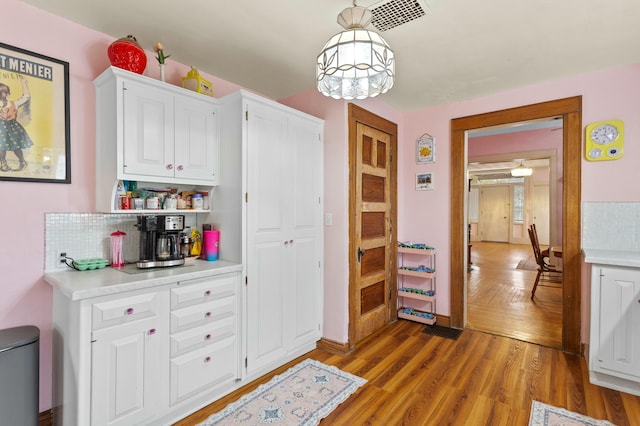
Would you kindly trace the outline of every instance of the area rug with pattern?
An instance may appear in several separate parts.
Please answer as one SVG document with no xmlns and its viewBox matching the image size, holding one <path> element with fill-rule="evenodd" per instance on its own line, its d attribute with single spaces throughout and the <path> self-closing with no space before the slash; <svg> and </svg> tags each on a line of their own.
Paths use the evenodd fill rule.
<svg viewBox="0 0 640 426">
<path fill-rule="evenodd" d="M 537 271 L 538 267 L 534 257 L 532 256 L 531 258 L 525 259 L 520 260 L 515 269 L 528 270 L 533 271 Z"/>
<path fill-rule="evenodd" d="M 261 385 L 252 392 L 229 404 L 221 411 L 212 415 L 199 426 L 224 425 L 256 425 L 261 424 L 292 425 L 316 425 L 367 381 L 362 378 L 345 372 L 334 366 L 329 366 L 311 359 L 306 359 L 282 374 L 273 377 L 268 383 Z"/>
<path fill-rule="evenodd" d="M 530 415 L 529 426 L 613 426 L 613 423 L 603 420 L 599 420 L 561 408 L 542 403 L 538 401 L 533 401 Z"/>
</svg>

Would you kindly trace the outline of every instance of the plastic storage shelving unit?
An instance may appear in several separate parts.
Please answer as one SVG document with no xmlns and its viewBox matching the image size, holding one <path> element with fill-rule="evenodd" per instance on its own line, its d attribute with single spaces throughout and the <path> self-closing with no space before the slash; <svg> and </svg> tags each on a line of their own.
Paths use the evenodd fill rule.
<svg viewBox="0 0 640 426">
<path fill-rule="evenodd" d="M 398 271 L 398 292 L 399 304 L 401 307 L 398 311 L 398 317 L 404 319 L 418 322 L 429 325 L 436 324 L 436 282 L 435 261 L 436 251 L 432 248 L 415 248 L 400 246 L 398 252 L 400 259 Z M 419 265 L 422 267 L 405 266 L 405 257 L 416 257 L 421 256 L 429 260 L 429 265 Z M 419 280 L 411 279 L 416 287 L 405 287 L 405 277 L 412 277 L 419 278 Z M 426 310 L 419 310 L 414 307 L 415 304 L 424 305 L 426 301 L 430 309 Z"/>
</svg>

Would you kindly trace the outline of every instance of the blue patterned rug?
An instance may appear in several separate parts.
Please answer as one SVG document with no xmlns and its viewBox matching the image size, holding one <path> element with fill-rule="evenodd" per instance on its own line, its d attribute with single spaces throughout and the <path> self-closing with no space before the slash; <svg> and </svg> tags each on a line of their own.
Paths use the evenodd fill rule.
<svg viewBox="0 0 640 426">
<path fill-rule="evenodd" d="M 221 411 L 212 415 L 199 426 L 226 425 L 247 425 L 270 424 L 293 426 L 303 425 L 308 426 L 317 425 L 321 419 L 325 417 L 367 381 L 354 375 L 342 371 L 334 366 L 329 366 L 311 359 L 306 359 L 282 374 L 274 377 L 266 384 L 260 385 L 257 389 L 228 405 Z"/>
<path fill-rule="evenodd" d="M 599 420 L 564 409 L 545 404 L 538 401 L 533 401 L 530 417 L 529 426 L 615 426 L 611 423 L 604 420 Z"/>
</svg>

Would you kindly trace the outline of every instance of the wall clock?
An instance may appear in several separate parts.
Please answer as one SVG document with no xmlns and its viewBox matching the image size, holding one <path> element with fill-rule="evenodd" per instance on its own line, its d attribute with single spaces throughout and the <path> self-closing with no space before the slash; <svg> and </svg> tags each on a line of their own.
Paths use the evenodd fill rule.
<svg viewBox="0 0 640 426">
<path fill-rule="evenodd" d="M 624 125 L 622 120 L 609 120 L 605 121 L 590 123 L 585 130 L 585 156 L 588 161 L 600 161 L 615 160 L 621 158 L 623 154 L 624 138 Z"/>
</svg>

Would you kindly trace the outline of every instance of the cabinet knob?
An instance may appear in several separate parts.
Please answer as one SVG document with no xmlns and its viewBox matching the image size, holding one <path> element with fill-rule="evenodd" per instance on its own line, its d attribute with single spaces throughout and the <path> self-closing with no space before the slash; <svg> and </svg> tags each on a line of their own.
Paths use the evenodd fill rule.
<svg viewBox="0 0 640 426">
<path fill-rule="evenodd" d="M 155 335 L 156 333 L 156 329 L 154 328 L 155 329 L 150 329 L 148 332 L 149 335 Z"/>
<path fill-rule="evenodd" d="M 204 340 L 207 341 L 211 339 L 211 334 L 207 334 L 206 336 L 205 334 Z"/>
<path fill-rule="evenodd" d="M 208 291 L 205 291 L 204 296 L 208 296 L 207 297 L 211 295 L 211 291 L 210 290 L 206 290 Z"/>
<path fill-rule="evenodd" d="M 177 168 L 178 171 L 183 171 L 184 169 L 185 168 L 181 165 L 180 164 Z"/>
<path fill-rule="evenodd" d="M 208 357 L 205 357 L 204 361 L 205 363 L 209 363 L 211 361 L 211 357 L 210 356 L 206 356 Z"/>
<path fill-rule="evenodd" d="M 206 317 L 204 318 L 210 318 L 212 314 L 210 313 L 212 312 L 206 312 L 204 316 Z"/>
<path fill-rule="evenodd" d="M 128 315 L 132 315 L 134 312 L 134 308 L 127 308 L 125 312 L 127 316 Z"/>
<path fill-rule="evenodd" d="M 173 169 L 173 165 L 171 164 L 167 164 L 166 168 L 167 170 L 171 170 Z"/>
<path fill-rule="evenodd" d="M 289 242 L 287 241 L 285 241 L 284 244 L 285 247 L 288 247 Z"/>
</svg>

